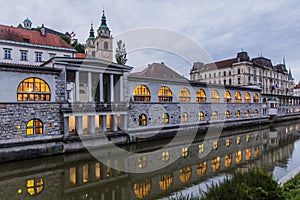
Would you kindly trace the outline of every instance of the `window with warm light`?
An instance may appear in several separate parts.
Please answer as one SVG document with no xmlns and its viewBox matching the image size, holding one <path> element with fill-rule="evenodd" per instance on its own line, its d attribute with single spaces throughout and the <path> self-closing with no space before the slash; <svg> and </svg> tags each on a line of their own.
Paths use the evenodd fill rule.
<svg viewBox="0 0 300 200">
<path fill-rule="evenodd" d="M 246 141 L 249 142 L 250 142 L 250 135 L 247 135 L 246 137 Z"/>
<path fill-rule="evenodd" d="M 173 182 L 173 175 L 169 174 L 168 175 L 164 175 L 160 176 L 160 180 L 159 183 L 161 190 L 165 191 L 166 190 L 171 187 L 171 186 Z"/>
<path fill-rule="evenodd" d="M 236 118 L 240 118 L 241 115 L 240 110 L 237 110 L 236 113 Z"/>
<path fill-rule="evenodd" d="M 191 98 L 190 95 L 190 91 L 186 88 L 182 88 L 179 93 L 179 102 L 190 102 Z"/>
<path fill-rule="evenodd" d="M 198 119 L 199 121 L 203 121 L 205 119 L 204 114 L 201 110 L 198 115 Z"/>
<path fill-rule="evenodd" d="M 76 167 L 71 167 L 73 168 L 69 168 L 69 180 L 70 184 L 75 185 L 76 185 Z"/>
<path fill-rule="evenodd" d="M 196 102 L 206 102 L 206 94 L 204 90 L 203 89 L 199 89 L 196 94 Z"/>
<path fill-rule="evenodd" d="M 254 150 L 254 156 L 257 157 L 259 156 L 259 147 L 256 147 Z"/>
<path fill-rule="evenodd" d="M 147 126 L 147 118 L 145 114 L 141 114 L 138 119 L 138 125 L 141 126 Z"/>
<path fill-rule="evenodd" d="M 19 85 L 17 91 L 17 100 L 20 101 L 50 101 L 51 99 L 51 93 L 49 85 L 44 81 L 42 79 L 36 78 L 30 78 L 23 80 Z"/>
<path fill-rule="evenodd" d="M 224 159 L 225 165 L 226 167 L 230 167 L 232 163 L 232 155 L 225 155 Z"/>
<path fill-rule="evenodd" d="M 251 149 L 249 148 L 247 149 L 246 150 L 246 160 L 250 160 L 251 158 Z"/>
<path fill-rule="evenodd" d="M 136 87 L 133 94 L 134 100 L 135 101 L 149 102 L 151 98 L 150 91 L 147 86 L 143 85 L 140 85 Z"/>
<path fill-rule="evenodd" d="M 247 103 L 251 103 L 251 97 L 249 93 L 247 92 L 244 97 L 244 102 Z"/>
<path fill-rule="evenodd" d="M 151 188 L 151 181 L 148 179 L 146 179 L 146 180 L 142 182 L 136 183 L 133 185 L 134 191 L 135 194 L 137 198 L 141 199 L 145 197 L 150 194 Z"/>
<path fill-rule="evenodd" d="M 213 120 L 217 120 L 218 118 L 218 113 L 219 112 L 215 111 L 212 113 L 212 118 Z"/>
<path fill-rule="evenodd" d="M 214 159 L 210 162 L 212 163 L 211 166 L 214 172 L 216 172 L 220 167 L 221 163 L 221 159 L 222 158 L 218 157 Z"/>
<path fill-rule="evenodd" d="M 248 110 L 246 110 L 246 117 L 250 117 L 250 111 Z"/>
<path fill-rule="evenodd" d="M 205 160 L 204 162 L 197 164 L 197 175 L 200 176 L 204 176 L 207 170 L 207 164 Z"/>
<path fill-rule="evenodd" d="M 181 117 L 181 121 L 184 123 L 187 123 L 188 121 L 188 114 L 185 112 L 183 112 Z"/>
<path fill-rule="evenodd" d="M 239 164 L 242 160 L 242 151 L 238 151 L 236 154 L 236 164 Z"/>
<path fill-rule="evenodd" d="M 95 174 L 96 180 L 100 180 L 101 178 L 101 166 L 100 162 L 97 162 L 95 165 Z"/>
<path fill-rule="evenodd" d="M 162 124 L 168 124 L 169 122 L 169 114 L 168 113 L 164 113 L 162 116 Z"/>
<path fill-rule="evenodd" d="M 229 138 L 227 139 L 226 140 L 226 147 L 229 147 L 231 143 Z"/>
<path fill-rule="evenodd" d="M 26 135 L 39 135 L 43 134 L 43 124 L 41 120 L 37 119 L 33 119 L 29 121 L 26 126 Z"/>
<path fill-rule="evenodd" d="M 255 103 L 259 103 L 259 97 L 257 93 L 256 92 L 253 96 L 253 102 Z"/>
<path fill-rule="evenodd" d="M 220 102 L 220 96 L 218 92 L 219 91 L 213 90 L 211 93 L 211 102 L 213 103 Z"/>
<path fill-rule="evenodd" d="M 236 142 L 238 144 L 240 144 L 241 140 L 241 139 L 238 135 Z"/>
<path fill-rule="evenodd" d="M 172 97 L 173 99 L 172 92 L 167 86 L 162 86 L 164 87 L 161 87 L 158 93 L 158 97 L 160 102 L 172 102 Z"/>
<path fill-rule="evenodd" d="M 169 152 L 167 151 L 163 152 L 162 153 L 162 160 L 166 162 L 169 161 L 170 157 Z"/>
<path fill-rule="evenodd" d="M 36 195 L 42 192 L 44 187 L 44 183 L 43 178 L 38 178 L 40 179 L 31 179 L 27 180 L 27 191 L 31 196 Z"/>
<path fill-rule="evenodd" d="M 213 147 L 215 151 L 216 150 L 218 149 L 218 141 L 216 141 L 213 143 Z"/>
<path fill-rule="evenodd" d="M 237 103 L 241 103 L 242 101 L 242 97 L 240 92 L 236 92 L 235 95 L 235 102 Z"/>
<path fill-rule="evenodd" d="M 147 164 L 147 157 L 145 156 L 141 157 L 139 157 L 138 160 L 138 167 L 141 168 L 145 168 Z"/>
<path fill-rule="evenodd" d="M 230 117 L 230 111 L 228 109 L 226 112 L 226 118 L 229 119 Z"/>
<path fill-rule="evenodd" d="M 224 102 L 231 102 L 231 93 L 228 91 L 227 90 L 224 94 Z"/>
<path fill-rule="evenodd" d="M 199 147 L 199 154 L 204 152 L 204 144 L 199 144 L 198 149 Z"/>
<path fill-rule="evenodd" d="M 255 135 L 255 140 L 258 140 L 259 138 L 259 134 L 257 132 Z"/>
<path fill-rule="evenodd" d="M 188 166 L 189 167 L 186 167 L 180 170 L 179 173 L 180 177 L 180 181 L 183 183 L 188 183 L 189 179 L 190 180 L 192 173 L 192 168 Z"/>
<path fill-rule="evenodd" d="M 259 111 L 256 109 L 254 112 L 254 116 L 258 116 L 259 115 Z"/>
<path fill-rule="evenodd" d="M 187 158 L 189 154 L 189 152 L 188 148 L 182 148 L 182 156 L 183 158 Z"/>
</svg>

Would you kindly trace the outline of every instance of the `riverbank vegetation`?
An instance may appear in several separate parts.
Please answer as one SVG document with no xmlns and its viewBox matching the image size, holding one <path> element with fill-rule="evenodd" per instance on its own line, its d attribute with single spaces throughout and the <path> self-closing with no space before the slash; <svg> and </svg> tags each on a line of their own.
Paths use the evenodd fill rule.
<svg viewBox="0 0 300 200">
<path fill-rule="evenodd" d="M 282 188 L 285 199 L 289 200 L 300 199 L 300 174 L 299 174 L 294 177 L 294 178 L 290 180 L 286 183 L 284 184 Z"/>
</svg>

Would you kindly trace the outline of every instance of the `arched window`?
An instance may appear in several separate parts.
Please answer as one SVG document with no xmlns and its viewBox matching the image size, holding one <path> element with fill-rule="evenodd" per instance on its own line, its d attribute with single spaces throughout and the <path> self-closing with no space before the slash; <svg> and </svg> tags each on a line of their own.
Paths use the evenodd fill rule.
<svg viewBox="0 0 300 200">
<path fill-rule="evenodd" d="M 184 168 L 179 171 L 180 179 L 182 183 L 187 183 L 191 177 L 192 173 L 192 169 L 191 167 L 188 167 Z"/>
<path fill-rule="evenodd" d="M 166 86 L 162 86 L 164 87 L 161 87 L 158 93 L 159 101 L 162 102 L 172 102 L 172 91 Z"/>
<path fill-rule="evenodd" d="M 147 124 L 147 118 L 145 114 L 141 114 L 138 119 L 138 125 L 141 126 L 146 126 Z"/>
<path fill-rule="evenodd" d="M 235 102 L 237 103 L 241 103 L 242 101 L 242 97 L 240 92 L 236 92 L 235 95 Z"/>
<path fill-rule="evenodd" d="M 237 110 L 236 113 L 236 118 L 240 118 L 240 110 Z"/>
<path fill-rule="evenodd" d="M 236 164 L 239 164 L 242 160 L 242 151 L 238 151 L 237 153 L 236 151 Z"/>
<path fill-rule="evenodd" d="M 231 166 L 232 162 L 232 155 L 225 155 L 224 160 L 226 168 L 227 167 Z"/>
<path fill-rule="evenodd" d="M 27 191 L 31 196 L 41 193 L 43 190 L 44 185 L 43 182 L 43 178 L 38 178 L 40 179 L 31 179 L 27 180 Z"/>
<path fill-rule="evenodd" d="M 259 115 L 259 111 L 256 109 L 254 112 L 254 116 L 258 116 Z"/>
<path fill-rule="evenodd" d="M 220 97 L 218 91 L 214 90 L 213 90 L 211 94 L 211 100 L 212 104 L 214 102 L 220 102 Z"/>
<path fill-rule="evenodd" d="M 108 42 L 106 40 L 103 45 L 105 50 L 108 50 Z"/>
<path fill-rule="evenodd" d="M 267 103 L 267 99 L 265 98 L 263 98 L 263 103 Z"/>
<path fill-rule="evenodd" d="M 196 94 L 196 102 L 206 102 L 206 94 L 204 90 L 203 89 L 199 89 Z"/>
<path fill-rule="evenodd" d="M 179 93 L 179 102 L 190 102 L 190 98 L 191 99 L 189 90 L 186 88 L 182 88 Z"/>
<path fill-rule="evenodd" d="M 219 119 L 218 118 L 218 112 L 216 111 L 214 111 L 212 115 L 212 119 L 215 120 Z"/>
<path fill-rule="evenodd" d="M 248 110 L 246 110 L 246 117 L 250 117 L 250 111 Z"/>
<path fill-rule="evenodd" d="M 168 124 L 169 122 L 169 114 L 168 113 L 164 113 L 162 116 L 162 124 Z"/>
<path fill-rule="evenodd" d="M 231 95 L 229 91 L 226 91 L 224 94 L 224 102 L 231 102 Z"/>
<path fill-rule="evenodd" d="M 43 134 L 43 124 L 41 120 L 37 119 L 33 119 L 31 120 L 27 123 L 26 130 L 26 135 L 38 135 Z"/>
<path fill-rule="evenodd" d="M 183 149 L 182 147 L 182 156 L 183 158 L 187 158 L 189 154 L 189 149 L 184 147 Z"/>
<path fill-rule="evenodd" d="M 133 94 L 134 100 L 135 101 L 146 101 L 146 102 L 150 101 L 151 96 L 150 93 L 150 92 L 147 86 L 143 85 L 140 85 L 136 87 Z"/>
<path fill-rule="evenodd" d="M 203 121 L 204 119 L 204 114 L 201 110 L 198 115 L 198 119 L 199 121 Z"/>
<path fill-rule="evenodd" d="M 145 168 L 147 164 L 147 157 L 145 156 L 141 157 L 139 157 L 138 160 L 138 167 L 141 168 Z"/>
<path fill-rule="evenodd" d="M 162 175 L 160 178 L 159 184 L 161 189 L 164 191 L 171 187 L 171 186 L 173 182 L 173 175 L 169 174 L 167 175 Z"/>
<path fill-rule="evenodd" d="M 226 112 L 226 117 L 227 119 L 230 118 L 230 111 L 228 109 Z"/>
<path fill-rule="evenodd" d="M 244 97 L 244 102 L 246 103 L 250 103 L 251 101 L 251 97 L 249 93 L 247 92 Z"/>
<path fill-rule="evenodd" d="M 185 112 L 183 112 L 181 118 L 182 122 L 184 123 L 188 122 L 188 114 Z"/>
<path fill-rule="evenodd" d="M 211 165 L 214 172 L 216 172 L 220 167 L 221 163 L 221 159 L 222 158 L 218 157 L 216 158 L 211 161 L 213 163 Z"/>
<path fill-rule="evenodd" d="M 256 92 L 253 96 L 253 101 L 254 103 L 258 103 L 259 101 L 259 97 L 257 93 Z"/>
<path fill-rule="evenodd" d="M 145 180 L 145 181 L 137 183 L 134 184 L 133 189 L 134 187 L 134 192 L 137 198 L 141 199 L 145 197 L 150 193 L 151 189 L 151 181 L 148 179 Z"/>
<path fill-rule="evenodd" d="M 207 164 L 205 160 L 203 163 L 201 163 L 197 164 L 197 174 L 198 176 L 202 176 L 205 175 L 205 174 L 207 170 Z"/>
<path fill-rule="evenodd" d="M 51 99 L 51 93 L 49 85 L 46 82 L 39 78 L 36 78 L 32 77 L 34 78 L 29 78 L 22 81 L 19 85 L 17 91 L 17 97 L 18 101 L 50 101 Z"/>
</svg>

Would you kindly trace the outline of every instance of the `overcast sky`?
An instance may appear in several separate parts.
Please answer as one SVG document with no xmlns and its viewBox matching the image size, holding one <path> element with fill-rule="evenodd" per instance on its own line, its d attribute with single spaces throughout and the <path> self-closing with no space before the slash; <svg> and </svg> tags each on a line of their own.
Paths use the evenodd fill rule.
<svg viewBox="0 0 300 200">
<path fill-rule="evenodd" d="M 107 18 L 107 22 L 112 34 L 115 38 L 125 32 L 130 30 L 151 27 L 173 31 L 192 40 L 206 51 L 213 60 L 220 60 L 234 57 L 242 49 L 248 52 L 251 58 L 261 55 L 271 59 L 274 64 L 279 64 L 285 56 L 287 67 L 291 68 L 296 82 L 300 80 L 300 0 L 253 0 L 249 1 L 231 0 L 212 0 L 208 1 L 194 0 L 185 1 L 179 0 L 67 0 L 29 0 L 25 1 L 19 0 L 2 0 L 0 9 L 1 17 L 1 24 L 18 26 L 27 16 L 32 20 L 34 26 L 40 26 L 41 24 L 62 32 L 75 32 L 80 42 L 84 43 L 88 36 L 91 22 L 93 22 L 95 29 L 99 28 L 103 7 Z M 182 59 L 182 55 L 169 54 L 164 51 L 155 51 L 147 49 L 143 51 L 134 51 L 128 54 L 128 64 L 135 67 L 149 63 L 163 61 L 169 65 L 184 65 L 183 69 L 177 70 L 187 75 L 191 64 L 191 60 Z M 157 38 L 161 41 L 166 39 L 154 35 L 152 39 Z M 200 56 L 196 61 L 206 61 Z M 126 46 L 130 46 L 126 40 Z"/>
</svg>

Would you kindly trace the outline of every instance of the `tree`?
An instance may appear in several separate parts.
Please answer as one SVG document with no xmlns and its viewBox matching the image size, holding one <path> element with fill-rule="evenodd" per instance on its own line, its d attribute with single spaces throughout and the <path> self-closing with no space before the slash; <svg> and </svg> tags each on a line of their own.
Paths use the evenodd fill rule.
<svg viewBox="0 0 300 200">
<path fill-rule="evenodd" d="M 115 57 L 116 58 L 116 62 L 121 65 L 125 65 L 127 61 L 126 55 L 127 56 L 125 45 L 126 44 L 121 41 L 123 40 L 119 40 L 118 42 L 117 40 L 117 45 Z"/>
</svg>

